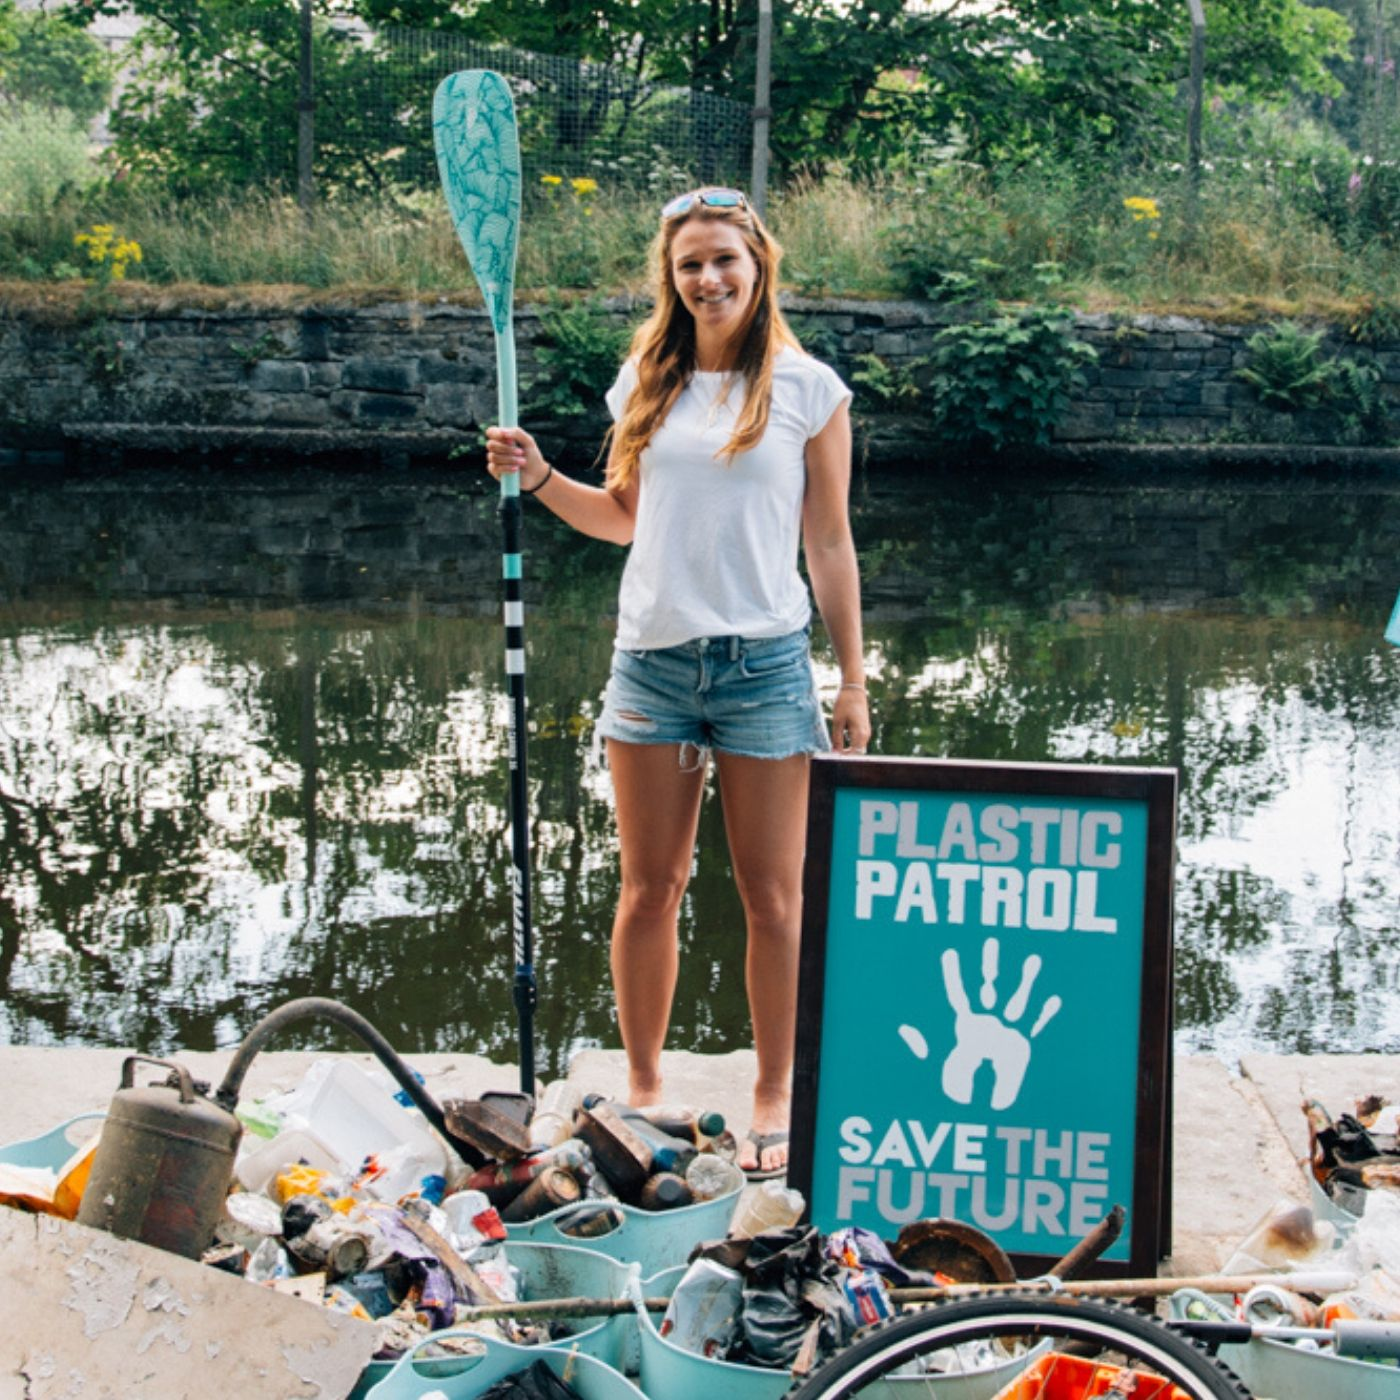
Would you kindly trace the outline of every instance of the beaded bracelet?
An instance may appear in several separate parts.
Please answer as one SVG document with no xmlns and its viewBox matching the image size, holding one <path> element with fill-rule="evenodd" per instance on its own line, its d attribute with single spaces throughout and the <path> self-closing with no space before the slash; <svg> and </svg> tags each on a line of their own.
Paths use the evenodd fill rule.
<svg viewBox="0 0 1400 1400">
<path fill-rule="evenodd" d="M 868 693 L 867 688 L 863 683 L 843 682 L 838 689 L 843 690 L 856 690 L 864 694 Z"/>
<path fill-rule="evenodd" d="M 520 494 L 526 494 L 530 495 L 537 494 L 547 482 L 551 479 L 554 472 L 554 468 L 552 464 L 547 464 L 548 469 L 545 477 L 538 483 L 536 487 L 522 490 Z"/>
</svg>

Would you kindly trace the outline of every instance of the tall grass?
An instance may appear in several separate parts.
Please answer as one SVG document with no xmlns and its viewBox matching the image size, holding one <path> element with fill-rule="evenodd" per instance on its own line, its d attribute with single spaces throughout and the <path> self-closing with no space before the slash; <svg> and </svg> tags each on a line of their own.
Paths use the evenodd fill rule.
<svg viewBox="0 0 1400 1400">
<path fill-rule="evenodd" d="M 1342 302 L 1400 301 L 1400 250 L 1384 233 L 1367 235 L 1342 202 L 1290 175 L 1291 183 L 1240 165 L 1218 168 L 1206 179 L 1196 224 L 1186 219 L 1187 193 L 1179 172 L 1051 169 L 997 175 L 955 164 L 937 167 L 916 183 L 798 180 L 772 199 L 771 223 L 787 250 L 785 281 L 798 293 L 860 297 L 986 294 L 1015 301 L 1042 298 L 1050 286 L 1060 299 L 1098 308 L 1160 306 L 1330 313 Z M 0 278 L 38 280 L 72 273 L 74 232 L 103 221 L 143 245 L 144 261 L 132 274 L 149 283 L 229 287 L 271 286 L 364 295 L 473 294 L 469 271 L 436 191 L 327 201 L 308 222 L 286 197 L 257 193 L 181 202 L 131 184 L 69 185 L 0 208 Z M 617 188 L 580 196 L 566 186 L 528 190 L 516 283 L 525 297 L 560 291 L 635 291 L 646 287 L 645 251 L 657 227 L 656 196 Z M 1129 197 L 1156 200 L 1160 218 L 1137 218 L 1123 203 Z"/>
</svg>

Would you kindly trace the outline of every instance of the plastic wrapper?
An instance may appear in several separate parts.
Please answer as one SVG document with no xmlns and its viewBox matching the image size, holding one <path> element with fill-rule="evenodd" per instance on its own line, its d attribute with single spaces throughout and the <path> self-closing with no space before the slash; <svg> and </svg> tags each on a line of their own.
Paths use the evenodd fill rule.
<svg viewBox="0 0 1400 1400">
<path fill-rule="evenodd" d="M 825 1251 L 828 1258 L 852 1270 L 875 1270 L 893 1287 L 931 1286 L 935 1281 L 931 1274 L 922 1270 L 909 1270 L 896 1261 L 884 1241 L 873 1232 L 860 1227 L 848 1227 L 834 1232 L 828 1237 Z"/>
<path fill-rule="evenodd" d="M 1259 1219 L 1221 1270 L 1227 1275 L 1268 1273 L 1296 1269 L 1315 1263 L 1332 1249 L 1336 1232 L 1331 1222 L 1318 1220 L 1311 1209 L 1283 1196 Z"/>
</svg>

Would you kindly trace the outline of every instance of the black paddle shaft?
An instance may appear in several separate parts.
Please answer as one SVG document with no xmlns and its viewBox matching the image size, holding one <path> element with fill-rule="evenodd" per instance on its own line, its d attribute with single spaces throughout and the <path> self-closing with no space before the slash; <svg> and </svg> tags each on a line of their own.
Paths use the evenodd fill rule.
<svg viewBox="0 0 1400 1400">
<path fill-rule="evenodd" d="M 509 563 L 521 559 L 521 503 L 518 493 L 502 497 L 500 505 L 504 537 L 505 579 L 506 660 L 511 710 L 509 733 L 509 794 L 512 835 L 512 922 L 515 964 L 513 991 L 519 1030 L 519 1059 L 522 1093 L 533 1095 L 535 1087 L 533 1016 L 538 997 L 533 958 L 527 771 L 527 744 L 523 604 L 521 571 Z"/>
</svg>

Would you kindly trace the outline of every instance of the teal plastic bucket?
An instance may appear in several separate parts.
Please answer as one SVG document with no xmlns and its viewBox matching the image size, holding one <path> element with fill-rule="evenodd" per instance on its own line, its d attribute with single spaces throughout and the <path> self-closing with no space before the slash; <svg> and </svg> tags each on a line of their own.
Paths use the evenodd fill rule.
<svg viewBox="0 0 1400 1400">
<path fill-rule="evenodd" d="M 509 1240 L 574 1246 L 594 1251 L 623 1262 L 636 1263 L 645 1277 L 685 1262 L 696 1244 L 725 1236 L 742 1188 L 736 1190 L 714 1200 L 669 1211 L 651 1212 L 623 1204 L 590 1202 L 569 1205 L 531 1221 L 506 1226 Z M 604 1204 L 617 1223 L 607 1234 L 584 1237 L 568 1233 L 569 1222 L 597 1212 Z"/>
<path fill-rule="evenodd" d="M 641 1306 L 640 1297 L 669 1297 L 687 1270 L 681 1266 L 641 1280 L 637 1311 L 640 1352 L 640 1383 L 645 1394 L 655 1400 L 707 1400 L 716 1395 L 728 1400 L 779 1400 L 791 1387 L 794 1379 L 788 1371 L 715 1360 L 681 1349 L 659 1334 L 659 1317 Z M 1040 1343 L 1027 1354 L 996 1367 L 957 1375 L 932 1377 L 938 1400 L 991 1400 L 1038 1356 L 1050 1348 L 1049 1341 Z M 873 1400 L 921 1400 L 931 1392 L 929 1375 L 893 1376 L 862 1388 L 861 1394 Z"/>
<path fill-rule="evenodd" d="M 522 1298 L 531 1301 L 576 1297 L 623 1299 L 632 1296 L 636 1267 L 581 1248 L 507 1241 L 507 1260 L 521 1271 Z M 622 1313 L 609 1317 L 559 1320 L 573 1332 L 548 1344 L 589 1355 L 619 1370 L 635 1370 L 637 1353 L 637 1321 L 634 1313 Z M 373 1361 L 368 1365 L 348 1400 L 361 1400 L 395 1368 L 397 1361 Z"/>
<path fill-rule="evenodd" d="M 95 1111 L 75 1116 L 40 1136 L 0 1146 L 0 1163 L 17 1167 L 47 1169 L 58 1172 L 78 1148 L 93 1136 L 94 1126 L 105 1120 L 105 1112 Z"/>
<path fill-rule="evenodd" d="M 1387 1364 L 1353 1359 L 1304 1349 L 1285 1342 L 1256 1340 L 1244 1345 L 1221 1345 L 1218 1355 L 1256 1397 L 1276 1397 L 1280 1400 L 1400 1400 L 1400 1368 Z"/>
<path fill-rule="evenodd" d="M 426 1341 L 398 1361 L 386 1377 L 368 1391 L 365 1400 L 420 1400 L 426 1394 L 437 1391 L 447 1400 L 475 1400 L 499 1381 L 525 1370 L 541 1359 L 585 1400 L 647 1400 L 639 1390 L 613 1368 L 594 1357 L 553 1347 L 519 1347 L 476 1335 L 482 1349 L 481 1355 L 444 1358 L 423 1357 L 417 1354 L 432 1342 Z M 459 1330 L 453 1336 L 475 1336 Z"/>
</svg>

